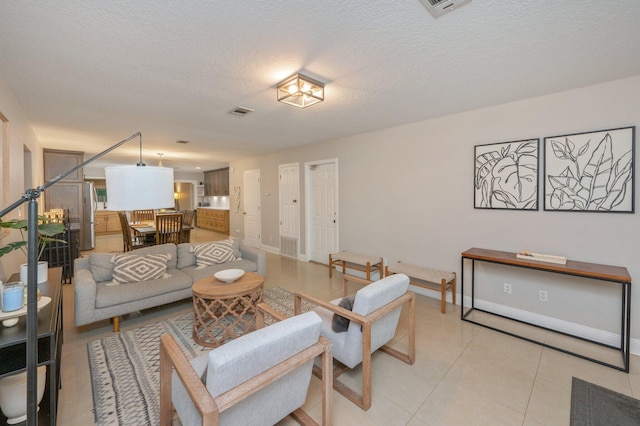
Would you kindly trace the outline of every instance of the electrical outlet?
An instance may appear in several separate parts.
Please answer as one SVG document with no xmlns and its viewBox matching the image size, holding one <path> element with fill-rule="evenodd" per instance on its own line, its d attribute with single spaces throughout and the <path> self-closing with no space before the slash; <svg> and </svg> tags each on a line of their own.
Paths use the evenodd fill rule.
<svg viewBox="0 0 640 426">
<path fill-rule="evenodd" d="M 504 293 L 511 294 L 512 294 L 512 285 L 509 283 L 504 283 Z"/>
<path fill-rule="evenodd" d="M 548 292 L 543 290 L 540 290 L 539 293 L 539 300 L 545 302 L 549 301 L 548 300 Z"/>
</svg>

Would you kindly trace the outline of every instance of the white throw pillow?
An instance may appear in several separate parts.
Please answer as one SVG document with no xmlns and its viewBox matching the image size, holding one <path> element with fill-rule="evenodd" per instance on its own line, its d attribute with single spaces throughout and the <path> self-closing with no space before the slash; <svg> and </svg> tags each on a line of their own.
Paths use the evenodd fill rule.
<svg viewBox="0 0 640 426">
<path fill-rule="evenodd" d="M 195 252 L 197 268 L 223 263 L 231 262 L 237 259 L 234 253 L 233 240 L 229 239 L 218 241 L 198 244 L 193 246 L 191 251 Z"/>
<path fill-rule="evenodd" d="M 146 281 L 168 277 L 167 270 L 167 263 L 171 256 L 170 254 L 150 254 L 142 256 L 127 254 L 113 255 L 112 261 L 115 265 L 113 272 L 113 285 L 124 283 L 128 283 Z"/>
</svg>

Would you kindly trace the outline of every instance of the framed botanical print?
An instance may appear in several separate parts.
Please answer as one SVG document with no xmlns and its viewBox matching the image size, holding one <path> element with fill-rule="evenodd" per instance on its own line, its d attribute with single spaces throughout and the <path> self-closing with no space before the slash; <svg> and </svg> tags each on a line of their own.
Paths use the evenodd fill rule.
<svg viewBox="0 0 640 426">
<path fill-rule="evenodd" d="M 474 147 L 475 168 L 474 173 L 474 209 L 538 210 L 538 185 L 539 139 L 528 139 L 526 140 L 480 145 Z"/>
<path fill-rule="evenodd" d="M 635 126 L 627 127 L 548 137 L 544 139 L 545 158 L 544 163 L 544 210 L 554 211 L 634 213 L 634 170 Z"/>
</svg>

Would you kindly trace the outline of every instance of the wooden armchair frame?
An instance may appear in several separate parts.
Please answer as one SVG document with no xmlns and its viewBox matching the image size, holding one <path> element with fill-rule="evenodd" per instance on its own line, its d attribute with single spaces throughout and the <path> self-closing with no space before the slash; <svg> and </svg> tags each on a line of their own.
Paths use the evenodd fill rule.
<svg viewBox="0 0 640 426">
<path fill-rule="evenodd" d="M 372 338 L 371 333 L 373 323 L 395 309 L 407 303 L 409 310 L 408 326 L 409 330 L 408 341 L 408 353 L 402 352 L 387 345 L 383 345 L 380 350 L 410 365 L 414 365 L 415 359 L 415 296 L 413 292 L 408 291 L 400 297 L 365 316 L 360 315 L 336 305 L 302 293 L 296 292 L 294 296 L 294 315 L 301 314 L 302 298 L 316 305 L 338 314 L 361 325 L 362 329 L 362 395 L 337 379 L 340 375 L 350 369 L 337 360 L 334 361 L 333 380 L 334 389 L 365 411 L 371 407 L 371 358 L 372 354 L 371 347 Z M 343 293 L 346 297 L 348 281 L 355 281 L 367 285 L 371 282 L 361 278 L 348 275 L 343 275 Z M 325 373 L 314 365 L 314 374 L 319 377 Z"/>
<path fill-rule="evenodd" d="M 219 415 L 226 410 L 318 356 L 322 355 L 322 426 L 332 426 L 332 389 L 333 385 L 332 362 L 332 343 L 320 335 L 318 342 L 304 350 L 232 389 L 214 398 L 209 392 L 204 384 L 180 349 L 171 335 L 166 334 L 160 337 L 160 426 L 168 426 L 172 424 L 172 408 L 171 383 L 172 371 L 175 370 L 202 419 L 202 426 L 208 426 L 219 425 Z M 285 318 L 265 304 L 258 304 L 257 309 L 258 327 L 264 326 L 264 311 L 280 320 Z M 318 425 L 301 407 L 290 414 L 300 425 Z"/>
</svg>

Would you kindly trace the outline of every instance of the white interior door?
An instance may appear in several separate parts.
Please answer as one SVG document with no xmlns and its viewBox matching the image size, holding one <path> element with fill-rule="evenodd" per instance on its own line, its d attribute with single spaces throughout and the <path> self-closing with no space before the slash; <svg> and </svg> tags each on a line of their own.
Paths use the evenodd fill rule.
<svg viewBox="0 0 640 426">
<path fill-rule="evenodd" d="M 311 164 L 308 168 L 308 176 L 310 195 L 309 217 L 310 259 L 317 262 L 328 264 L 328 254 L 338 251 L 338 203 L 337 180 L 337 162 L 329 162 L 320 164 Z"/>
<path fill-rule="evenodd" d="M 300 234 L 299 197 L 299 163 L 279 165 L 279 191 L 280 213 L 280 235 L 295 238 L 299 238 Z"/>
<path fill-rule="evenodd" d="M 244 234 L 243 243 L 249 246 L 257 248 L 261 247 L 261 216 L 260 193 L 260 169 L 248 170 L 243 173 L 244 201 Z"/>
</svg>

